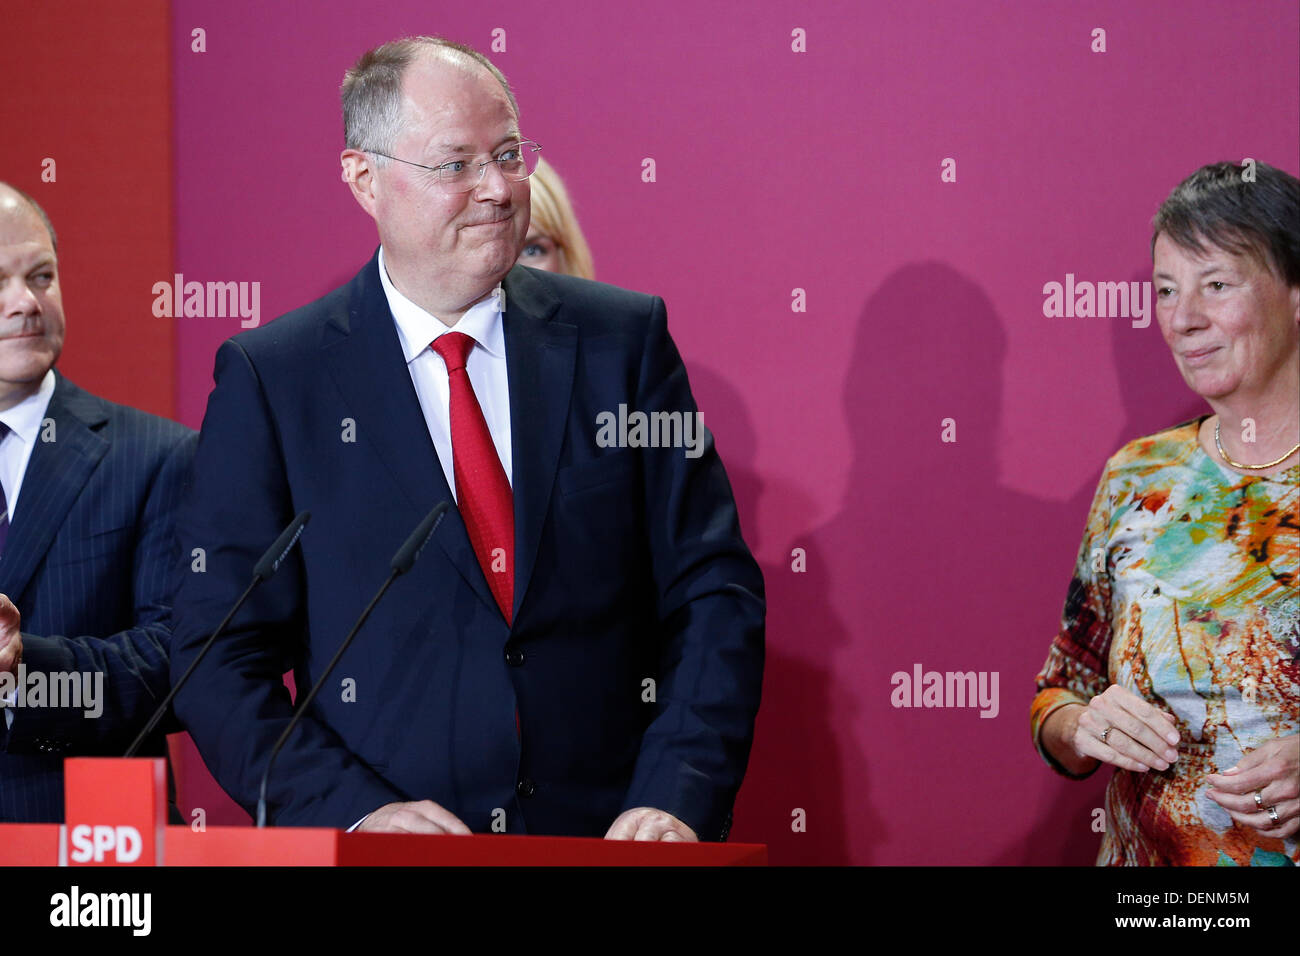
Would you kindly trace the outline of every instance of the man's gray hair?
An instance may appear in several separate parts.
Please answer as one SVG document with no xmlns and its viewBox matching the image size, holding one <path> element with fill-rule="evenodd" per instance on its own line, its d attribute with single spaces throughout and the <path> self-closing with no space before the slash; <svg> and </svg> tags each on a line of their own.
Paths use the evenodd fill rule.
<svg viewBox="0 0 1300 956">
<path fill-rule="evenodd" d="M 402 82 L 405 69 L 421 53 L 432 49 L 447 51 L 460 58 L 479 64 L 491 72 L 505 91 L 517 120 L 519 115 L 517 102 L 504 75 L 486 56 L 470 47 L 441 37 L 417 36 L 391 41 L 364 53 L 345 75 L 341 89 L 346 148 L 390 153 L 402 123 Z M 387 165 L 388 160 L 381 156 L 375 159 L 376 166 Z"/>
</svg>

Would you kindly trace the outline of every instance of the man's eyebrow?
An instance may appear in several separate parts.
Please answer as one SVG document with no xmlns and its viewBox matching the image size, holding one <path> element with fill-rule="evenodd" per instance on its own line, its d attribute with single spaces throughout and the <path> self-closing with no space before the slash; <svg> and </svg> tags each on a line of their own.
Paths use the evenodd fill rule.
<svg viewBox="0 0 1300 956">
<path fill-rule="evenodd" d="M 47 251 L 39 254 L 37 258 L 28 263 L 17 263 L 13 269 L 0 264 L 0 276 L 25 275 L 39 269 L 57 266 L 57 258 L 54 254 Z"/>
<path fill-rule="evenodd" d="M 452 153 L 474 153 L 475 151 L 472 145 L 468 144 L 455 144 L 455 145 L 443 143 L 438 145 L 438 149 L 443 152 Z M 501 139 L 493 146 L 492 152 L 504 145 L 508 143 L 522 141 L 518 132 L 512 132 Z"/>
<path fill-rule="evenodd" d="M 49 251 L 43 251 L 29 261 L 17 263 L 12 271 L 8 269 L 0 268 L 0 272 L 8 275 L 17 274 L 25 274 L 41 269 L 57 266 L 57 256 Z"/>
</svg>

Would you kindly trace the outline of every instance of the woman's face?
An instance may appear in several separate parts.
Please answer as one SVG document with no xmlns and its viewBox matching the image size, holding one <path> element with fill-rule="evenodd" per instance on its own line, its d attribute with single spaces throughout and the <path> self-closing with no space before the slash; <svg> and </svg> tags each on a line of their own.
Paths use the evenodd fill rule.
<svg viewBox="0 0 1300 956">
<path fill-rule="evenodd" d="M 517 264 L 552 272 L 562 272 L 560 251 L 555 241 L 547 235 L 530 229 L 527 235 L 521 252 L 517 260 Z"/>
<path fill-rule="evenodd" d="M 1208 244 L 1202 254 L 1182 248 L 1162 233 L 1155 242 L 1153 274 L 1158 325 L 1182 375 L 1189 387 L 1204 398 L 1225 398 L 1235 393 L 1255 397 L 1267 394 L 1280 373 L 1295 365 L 1300 344 L 1300 287 L 1288 287 L 1280 277 L 1249 255 L 1239 255 Z"/>
</svg>

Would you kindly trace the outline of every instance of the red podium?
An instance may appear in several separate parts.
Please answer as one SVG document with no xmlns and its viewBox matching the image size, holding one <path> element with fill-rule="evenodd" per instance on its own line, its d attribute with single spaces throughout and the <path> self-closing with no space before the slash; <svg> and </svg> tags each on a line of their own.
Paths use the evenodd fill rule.
<svg viewBox="0 0 1300 956">
<path fill-rule="evenodd" d="M 69 758 L 65 763 L 65 824 L 0 824 L 0 866 L 33 865 L 129 865 L 210 866 L 215 865 L 414 866 L 668 866 L 767 865 L 767 847 L 759 844 L 663 843 L 495 834 L 467 836 L 351 833 L 333 829 L 295 828 L 212 827 L 197 832 L 186 826 L 166 826 L 165 762 L 161 759 Z"/>
</svg>

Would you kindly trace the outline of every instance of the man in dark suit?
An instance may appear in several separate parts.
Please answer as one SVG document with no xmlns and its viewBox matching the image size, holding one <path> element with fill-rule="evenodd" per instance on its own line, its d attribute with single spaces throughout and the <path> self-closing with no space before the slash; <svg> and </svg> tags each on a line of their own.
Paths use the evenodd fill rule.
<svg viewBox="0 0 1300 956">
<path fill-rule="evenodd" d="M 179 590 L 172 667 L 178 675 L 246 583 L 257 556 L 300 509 L 313 515 L 299 546 L 276 577 L 258 590 L 176 700 L 177 712 L 223 788 L 251 810 L 270 750 L 293 709 L 280 676 L 292 666 L 299 690 L 315 681 L 388 569 L 388 560 L 425 513 L 440 499 L 455 503 L 410 573 L 394 584 L 277 758 L 267 791 L 274 823 L 430 833 L 511 832 L 664 840 L 725 839 L 750 748 L 762 680 L 764 608 L 762 575 L 741 537 L 730 486 L 707 431 L 690 444 L 696 409 L 660 298 L 514 266 L 527 232 L 533 147 L 520 139 L 517 108 L 503 76 L 475 50 L 421 37 L 388 44 L 363 56 L 345 79 L 343 177 L 378 227 L 381 249 L 353 280 L 316 302 L 222 345 L 196 459 L 194 489 L 177 521 L 183 549 L 205 548 L 206 572 L 187 575 Z M 681 427 L 662 442 L 622 426 L 640 413 Z"/>
<path fill-rule="evenodd" d="M 121 755 L 166 694 L 171 595 L 176 560 L 173 516 L 193 452 L 195 433 L 178 424 L 91 396 L 53 370 L 63 345 L 65 324 L 59 284 L 55 234 L 44 212 L 26 195 L 0 182 L 0 822 L 46 822 L 63 820 L 62 761 L 69 755 Z M 164 754 L 165 739 L 157 733 L 141 752 Z"/>
</svg>

